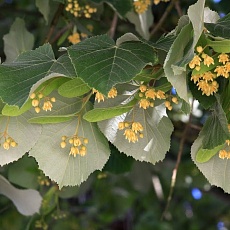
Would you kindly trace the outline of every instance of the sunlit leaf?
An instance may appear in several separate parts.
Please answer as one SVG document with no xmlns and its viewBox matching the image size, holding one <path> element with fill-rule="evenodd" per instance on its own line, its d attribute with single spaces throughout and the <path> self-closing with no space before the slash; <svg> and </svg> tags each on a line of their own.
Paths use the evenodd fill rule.
<svg viewBox="0 0 230 230">
<path fill-rule="evenodd" d="M 43 126 L 42 133 L 35 147 L 28 153 L 35 158 L 39 165 L 39 168 L 48 176 L 53 180 L 58 183 L 60 188 L 64 186 L 72 186 L 80 184 L 87 179 L 90 174 L 96 170 L 101 170 L 108 159 L 110 152 L 108 144 L 105 138 L 99 130 L 96 124 L 90 123 L 87 122 L 80 117 L 76 117 L 75 119 L 64 123 L 56 124 L 48 124 Z M 86 155 L 82 157 L 78 154 L 75 158 L 73 155 L 69 155 L 71 145 L 67 141 L 67 145 L 65 148 L 61 148 L 60 144 L 62 140 L 61 137 L 64 136 L 71 137 L 77 133 L 78 136 L 88 138 L 88 144 L 86 145 L 87 151 Z M 90 105 L 88 109 L 92 109 Z"/>
<path fill-rule="evenodd" d="M 173 130 L 172 124 L 168 117 L 166 117 L 165 106 L 160 105 L 153 108 L 145 110 L 137 107 L 132 111 L 123 115 L 115 117 L 111 119 L 99 122 L 98 123 L 100 128 L 109 141 L 113 143 L 117 147 L 119 151 L 133 157 L 137 160 L 155 163 L 159 161 L 164 159 L 166 153 L 169 149 L 170 145 L 170 137 Z M 118 123 L 126 121 L 129 122 L 133 120 L 139 122 L 143 125 L 144 130 L 143 131 L 144 138 L 139 138 L 138 142 L 134 143 L 129 143 L 125 138 L 124 134 L 124 130 L 118 130 Z"/>
<path fill-rule="evenodd" d="M 202 135 L 201 134 L 193 144 L 191 150 L 191 155 L 194 162 L 197 166 L 199 169 L 211 184 L 211 185 L 215 185 L 222 188 L 225 192 L 230 193 L 230 163 L 229 159 L 225 159 L 225 160 L 219 158 L 217 150 L 215 156 L 214 155 L 211 159 L 204 163 L 200 163 L 196 161 L 196 155 L 199 150 L 203 146 L 204 136 Z M 227 150 L 229 151 L 229 147 Z"/>
<path fill-rule="evenodd" d="M 0 119 L 0 134 L 2 138 L 1 137 L 0 156 L 0 165 L 4 165 L 19 159 L 34 146 L 39 137 L 41 133 L 41 126 L 37 125 L 30 124 L 26 121 L 34 115 L 29 111 L 17 117 L 11 117 L 1 116 Z M 14 140 L 18 145 L 14 147 L 10 147 L 9 150 L 4 149 L 3 146 L 3 142 L 9 137 L 10 137 L 14 139 Z"/>
</svg>

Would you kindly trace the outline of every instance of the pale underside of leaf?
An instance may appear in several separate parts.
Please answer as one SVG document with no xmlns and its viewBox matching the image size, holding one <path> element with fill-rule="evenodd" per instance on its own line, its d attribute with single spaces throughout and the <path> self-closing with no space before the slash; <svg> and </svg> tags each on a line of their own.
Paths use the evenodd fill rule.
<svg viewBox="0 0 230 230">
<path fill-rule="evenodd" d="M 17 160 L 20 158 L 34 146 L 38 139 L 41 133 L 41 125 L 36 125 L 30 124 L 26 121 L 33 115 L 29 111 L 17 117 L 10 117 L 1 116 L 0 119 L 0 130 L 1 136 L 2 136 L 6 129 L 8 123 L 8 125 L 7 134 L 12 138 L 14 139 L 17 144 L 18 142 L 18 146 L 14 147 L 15 148 L 11 147 L 10 148 L 9 150 L 4 149 L 2 145 L 5 140 L 4 136 L 1 138 L 0 155 L 0 165 L 4 165 Z"/>
<path fill-rule="evenodd" d="M 227 159 L 220 159 L 217 152 L 215 156 L 214 156 L 208 161 L 204 163 L 199 163 L 194 159 L 196 159 L 196 155 L 199 150 L 202 146 L 202 144 L 204 136 L 199 136 L 195 142 L 193 144 L 191 150 L 191 155 L 194 162 L 203 174 L 212 185 L 215 185 L 222 188 L 225 192 L 230 193 L 230 161 Z"/>
<path fill-rule="evenodd" d="M 25 190 L 15 188 L 15 187 L 8 182 L 5 178 L 0 175 L 0 194 L 2 194 L 9 198 L 9 199 L 13 201 L 14 204 L 20 213 L 26 216 L 29 216 L 39 212 L 39 208 L 40 208 L 42 202 L 42 198 L 38 191 L 31 189 L 23 189 Z"/>
<path fill-rule="evenodd" d="M 169 149 L 170 145 L 170 138 L 173 128 L 171 121 L 166 117 L 165 108 L 161 105 L 154 107 L 154 109 L 150 109 L 144 110 L 137 107 L 129 113 L 124 114 L 105 121 L 97 122 L 100 128 L 109 141 L 110 141 L 122 152 L 128 155 L 133 157 L 137 160 L 143 161 L 150 162 L 154 164 L 159 161 L 164 159 L 166 153 Z M 133 120 L 134 115 L 134 121 L 140 122 L 143 126 L 144 130 L 143 131 L 144 139 L 139 138 L 138 142 L 134 143 L 129 143 L 127 139 L 125 141 L 124 130 L 118 130 L 118 123 L 126 121 L 129 122 Z"/>
<path fill-rule="evenodd" d="M 87 148 L 87 154 L 83 157 L 79 155 L 75 157 L 69 154 L 71 145 L 67 141 L 67 145 L 64 149 L 60 147 L 61 137 L 65 135 L 66 136 L 71 137 L 75 134 L 78 121 L 77 117 L 70 121 L 63 123 L 52 125 L 47 125 L 43 126 L 42 133 L 35 147 L 31 150 L 29 154 L 34 157 L 38 163 L 41 170 L 54 181 L 57 182 L 60 188 L 64 186 L 74 186 L 80 184 L 87 179 L 90 174 L 96 170 L 101 170 L 108 159 L 110 152 L 108 144 L 105 138 L 99 130 L 96 124 L 89 123 L 81 119 L 79 123 L 78 130 L 78 136 L 88 138 L 89 142 L 86 146 Z"/>
</svg>

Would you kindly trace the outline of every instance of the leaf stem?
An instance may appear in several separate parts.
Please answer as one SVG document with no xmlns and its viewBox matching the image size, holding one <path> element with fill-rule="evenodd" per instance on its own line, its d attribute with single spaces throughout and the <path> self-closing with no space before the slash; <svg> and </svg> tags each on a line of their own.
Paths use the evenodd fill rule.
<svg viewBox="0 0 230 230">
<path fill-rule="evenodd" d="M 56 12 L 51 23 L 51 25 L 48 33 L 44 43 L 45 43 L 49 42 L 51 37 L 58 22 L 60 16 L 64 8 L 64 4 L 60 3 Z"/>
<path fill-rule="evenodd" d="M 162 220 L 163 220 L 167 213 L 169 208 L 173 193 L 176 181 L 178 169 L 181 161 L 181 157 L 183 152 L 185 142 L 187 137 L 187 133 L 191 125 L 190 125 L 191 123 L 192 113 L 190 113 L 189 118 L 189 120 L 186 125 L 183 132 L 182 137 L 180 141 L 179 148 L 178 152 L 177 159 L 175 166 L 172 173 L 170 189 L 169 194 L 167 199 L 167 203 L 165 208 L 162 214 L 161 219 Z M 192 103 L 192 108 L 193 106 L 193 101 Z"/>
<path fill-rule="evenodd" d="M 118 20 L 118 17 L 116 12 L 115 11 L 114 15 L 110 28 L 108 32 L 108 35 L 112 38 L 113 38 L 115 33 Z"/>
<path fill-rule="evenodd" d="M 150 36 L 153 36 L 162 26 L 166 19 L 168 15 L 179 0 L 171 0 L 171 1 L 166 9 L 164 13 L 156 25 L 155 25 L 150 33 Z M 177 8 L 177 11 L 180 17 L 181 12 L 179 13 Z M 176 7 L 178 7 L 177 5 Z"/>
</svg>

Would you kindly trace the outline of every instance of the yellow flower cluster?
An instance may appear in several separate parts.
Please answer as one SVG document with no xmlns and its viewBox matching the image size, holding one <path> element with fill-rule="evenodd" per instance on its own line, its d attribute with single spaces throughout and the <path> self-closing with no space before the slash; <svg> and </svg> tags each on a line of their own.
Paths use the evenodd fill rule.
<svg viewBox="0 0 230 230">
<path fill-rule="evenodd" d="M 81 40 L 82 39 L 89 37 L 88 36 L 88 35 L 84 33 L 80 33 L 77 32 L 73 33 L 74 34 L 68 36 L 68 39 L 70 43 L 75 44 L 79 43 Z"/>
<path fill-rule="evenodd" d="M 6 134 L 4 134 L 1 138 L 4 136 L 4 141 L 1 145 L 5 150 L 9 150 L 11 146 L 12 148 L 13 146 L 13 148 L 17 146 L 18 145 L 13 138 L 9 136 Z M 7 136 L 9 137 L 6 137 Z"/>
<path fill-rule="evenodd" d="M 178 100 L 177 97 L 173 97 L 169 96 L 164 92 L 161 90 L 157 90 L 152 87 L 148 87 L 147 85 L 140 85 L 139 90 L 139 97 L 141 98 L 139 101 L 139 107 L 145 109 L 149 108 L 150 107 L 154 107 L 154 100 L 157 99 L 168 99 L 165 101 L 165 105 L 168 110 L 172 110 L 172 107 L 171 102 L 178 104 Z"/>
<path fill-rule="evenodd" d="M 125 130 L 123 135 L 125 135 L 125 139 L 126 139 L 130 142 L 134 143 L 137 142 L 139 137 L 142 138 L 144 137 L 142 131 L 143 131 L 143 127 L 141 123 L 139 122 L 119 122 L 118 127 L 119 131 L 120 130 L 126 129 Z"/>
<path fill-rule="evenodd" d="M 76 155 L 85 156 L 85 155 L 87 151 L 86 145 L 88 144 L 88 139 L 86 138 L 80 137 L 76 135 L 72 136 L 74 137 L 69 138 L 66 136 L 62 136 L 62 140 L 60 144 L 61 148 L 65 148 L 67 144 L 67 139 L 68 141 L 68 142 L 71 146 L 70 150 L 69 155 L 74 155 L 72 156 L 76 157 Z"/>
<path fill-rule="evenodd" d="M 202 90 L 202 95 L 205 95 L 204 94 L 208 96 L 212 95 L 218 91 L 218 89 L 219 85 L 215 79 L 221 76 L 226 77 L 224 78 L 229 78 L 230 66 L 229 55 L 224 53 L 219 54 L 218 57 L 218 64 L 220 65 L 215 65 L 214 59 L 208 55 L 203 52 L 203 47 L 199 46 L 195 49 L 197 50 L 198 54 L 194 56 L 194 58 L 190 61 L 189 66 L 191 69 L 195 69 L 198 71 L 202 70 L 201 69 L 201 62 L 204 65 L 209 67 L 209 66 L 213 65 L 213 69 L 212 67 L 209 71 L 199 74 L 195 74 L 191 76 L 191 80 L 198 86 L 198 90 Z"/>
<path fill-rule="evenodd" d="M 98 103 L 101 101 L 104 101 L 105 100 L 105 96 L 97 90 L 95 89 L 93 89 L 93 93 L 95 93 L 95 100 L 99 102 Z M 115 98 L 117 95 L 117 91 L 115 87 L 112 87 L 112 88 L 108 93 L 107 97 L 110 98 Z"/>
<path fill-rule="evenodd" d="M 37 93 L 33 93 L 30 96 L 31 101 L 32 99 L 32 105 L 34 108 L 37 114 L 38 113 L 41 111 L 40 105 L 39 107 L 41 99 L 45 96 L 41 93 L 35 94 Z M 56 102 L 56 98 L 54 97 L 48 98 L 50 97 L 45 97 L 44 100 L 42 108 L 45 111 L 49 111 L 47 110 L 51 111 L 53 106 L 52 103 Z"/>
<path fill-rule="evenodd" d="M 135 11 L 139 14 L 141 14 L 145 12 L 151 4 L 151 1 L 149 0 L 134 0 L 133 4 L 134 6 Z"/>
<path fill-rule="evenodd" d="M 92 14 L 97 12 L 97 8 L 92 7 L 89 5 L 88 4 L 84 5 L 84 3 L 82 4 L 80 4 L 80 1 L 76 0 L 68 0 L 67 3 L 65 10 L 68 12 L 69 12 L 75 16 L 76 17 L 80 17 L 91 18 L 91 16 Z"/>
<path fill-rule="evenodd" d="M 50 180 L 43 174 L 44 175 L 39 175 L 37 179 L 39 184 L 42 186 L 49 186 L 50 184 Z"/>
<path fill-rule="evenodd" d="M 169 2 L 171 0 L 153 0 L 153 2 L 156 6 L 157 5 L 161 2 Z"/>
</svg>

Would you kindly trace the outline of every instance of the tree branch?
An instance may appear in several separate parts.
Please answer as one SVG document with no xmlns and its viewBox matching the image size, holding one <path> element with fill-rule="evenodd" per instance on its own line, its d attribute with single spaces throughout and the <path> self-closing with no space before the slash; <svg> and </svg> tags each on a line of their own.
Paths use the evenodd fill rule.
<svg viewBox="0 0 230 230">
<path fill-rule="evenodd" d="M 187 133 L 190 127 L 191 120 L 192 116 L 192 115 L 190 112 L 189 120 L 184 129 L 181 140 L 179 146 L 179 148 L 177 158 L 176 164 L 173 170 L 171 181 L 171 184 L 166 206 L 162 214 L 161 219 L 162 220 L 163 220 L 167 213 L 169 208 L 173 193 L 175 185 L 178 169 L 181 161 L 181 157 L 183 152 L 184 146 L 186 139 Z M 192 106 L 193 108 L 193 104 L 192 102 Z"/>
<path fill-rule="evenodd" d="M 176 8 L 179 16 L 183 15 L 182 14 L 182 12 L 178 4 L 179 4 L 178 1 L 180 0 L 171 0 L 170 4 L 169 4 L 164 13 L 156 25 L 155 25 L 150 33 L 150 36 L 152 36 L 158 31 L 165 21 L 168 15 L 171 11 L 173 8 L 175 4 L 176 6 Z"/>
<path fill-rule="evenodd" d="M 118 19 L 117 13 L 115 11 L 114 15 L 110 28 L 108 32 L 108 35 L 112 38 L 113 38 L 115 33 Z"/>
<path fill-rule="evenodd" d="M 58 8 L 55 14 L 51 23 L 51 25 L 49 31 L 45 40 L 45 43 L 49 42 L 55 28 L 58 22 L 60 16 L 64 8 L 64 4 L 59 4 Z"/>
</svg>

